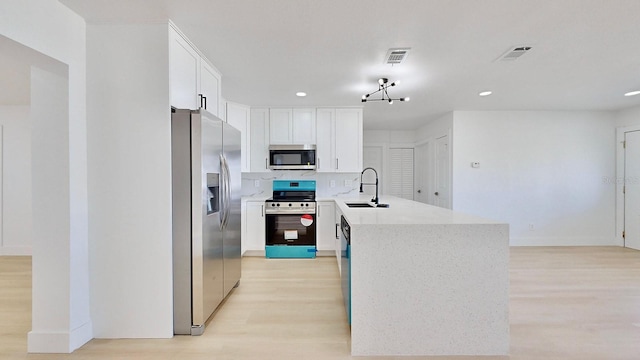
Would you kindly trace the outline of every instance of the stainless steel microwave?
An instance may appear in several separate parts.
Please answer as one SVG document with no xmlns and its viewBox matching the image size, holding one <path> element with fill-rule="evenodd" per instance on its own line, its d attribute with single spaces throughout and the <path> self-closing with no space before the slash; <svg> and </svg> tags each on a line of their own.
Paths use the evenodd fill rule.
<svg viewBox="0 0 640 360">
<path fill-rule="evenodd" d="M 316 145 L 271 145 L 269 148 L 269 169 L 274 170 L 316 170 Z"/>
</svg>

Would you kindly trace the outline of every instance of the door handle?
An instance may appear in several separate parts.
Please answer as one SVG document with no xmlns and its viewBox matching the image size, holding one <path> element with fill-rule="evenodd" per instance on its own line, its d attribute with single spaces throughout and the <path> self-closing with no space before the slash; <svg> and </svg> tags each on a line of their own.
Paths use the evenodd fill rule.
<svg viewBox="0 0 640 360">
<path fill-rule="evenodd" d="M 437 192 L 436 192 L 433 194 L 437 196 L 440 194 Z"/>
<path fill-rule="evenodd" d="M 421 192 L 420 188 L 418 191 L 417 189 L 417 193 L 421 193 Z"/>
</svg>

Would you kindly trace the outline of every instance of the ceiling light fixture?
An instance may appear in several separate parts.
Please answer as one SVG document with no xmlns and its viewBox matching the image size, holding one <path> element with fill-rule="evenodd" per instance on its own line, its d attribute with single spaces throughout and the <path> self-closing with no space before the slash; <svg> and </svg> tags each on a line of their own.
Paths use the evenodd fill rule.
<svg viewBox="0 0 640 360">
<path fill-rule="evenodd" d="M 300 97 L 304 97 L 308 95 L 304 92 L 296 92 L 296 96 Z"/>
<path fill-rule="evenodd" d="M 492 91 L 483 91 L 478 94 L 478 95 L 482 97 L 491 95 L 492 93 Z"/>
<path fill-rule="evenodd" d="M 637 91 L 633 91 L 625 93 L 624 96 L 630 97 L 628 96 L 634 96 L 640 94 L 640 90 L 635 90 Z"/>
<path fill-rule="evenodd" d="M 410 101 L 410 97 L 406 97 L 395 99 L 390 98 L 387 92 L 387 88 L 398 85 L 400 81 L 394 81 L 396 82 L 389 83 L 387 78 L 379 78 L 378 81 L 379 86 L 378 90 L 368 94 L 363 95 L 361 100 L 362 102 L 377 101 L 386 101 L 392 105 L 394 100 L 398 100 L 404 102 Z M 370 98 L 371 95 L 378 93 L 379 91 L 382 95 L 381 98 L 371 99 Z"/>
</svg>

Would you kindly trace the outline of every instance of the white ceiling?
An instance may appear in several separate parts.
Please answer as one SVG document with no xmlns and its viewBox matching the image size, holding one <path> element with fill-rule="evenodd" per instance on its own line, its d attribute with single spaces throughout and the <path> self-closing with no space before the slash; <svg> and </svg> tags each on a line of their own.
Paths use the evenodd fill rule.
<svg viewBox="0 0 640 360">
<path fill-rule="evenodd" d="M 623 97 L 624 92 L 640 89 L 640 43 L 636 40 L 640 30 L 640 0 L 294 0 L 59 0 L 91 22 L 142 22 L 171 19 L 223 73 L 223 96 L 228 100 L 254 106 L 364 106 L 366 129 L 413 129 L 452 110 L 613 110 L 640 105 L 640 97 Z M 411 96 L 411 102 L 389 104 L 382 102 L 361 104 L 362 94 L 376 90 L 378 77 L 400 80 L 401 84 L 389 90 L 391 97 Z M 412 47 L 405 63 L 393 67 L 383 64 L 384 56 L 391 47 Z M 503 62 L 495 60 L 513 45 L 528 45 L 534 48 L 515 62 Z M 478 91 L 493 90 L 492 96 L 480 98 Z M 296 98 L 295 91 L 306 91 L 309 95 L 305 98 Z"/>
</svg>

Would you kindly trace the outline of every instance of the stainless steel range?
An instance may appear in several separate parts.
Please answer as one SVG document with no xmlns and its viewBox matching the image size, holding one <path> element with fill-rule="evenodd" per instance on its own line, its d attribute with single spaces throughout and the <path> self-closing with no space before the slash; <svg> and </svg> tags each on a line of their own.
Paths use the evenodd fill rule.
<svg viewBox="0 0 640 360">
<path fill-rule="evenodd" d="M 316 180 L 273 180 L 273 197 L 265 202 L 265 208 L 266 224 L 265 228 L 266 234 L 266 244 L 265 253 L 267 258 L 315 258 L 316 254 L 316 204 L 315 200 Z"/>
</svg>

